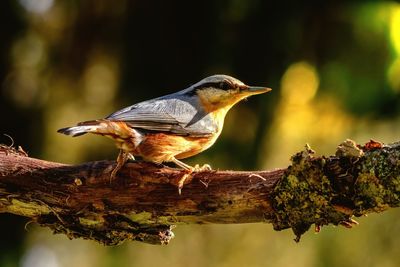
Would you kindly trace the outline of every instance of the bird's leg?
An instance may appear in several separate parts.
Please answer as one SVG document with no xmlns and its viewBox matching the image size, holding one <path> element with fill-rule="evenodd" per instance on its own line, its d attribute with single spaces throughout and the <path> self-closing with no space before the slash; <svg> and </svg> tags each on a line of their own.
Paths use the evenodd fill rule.
<svg viewBox="0 0 400 267">
<path fill-rule="evenodd" d="M 126 152 L 121 149 L 118 156 L 116 162 L 117 160 L 117 164 L 115 167 L 112 171 L 110 177 L 110 182 L 115 179 L 117 173 L 122 167 L 130 157 L 131 154 Z"/>
<path fill-rule="evenodd" d="M 174 157 L 172 158 L 172 162 L 186 170 L 186 172 L 178 181 L 177 185 L 179 194 L 181 194 L 181 191 L 185 182 L 190 176 L 193 172 L 197 172 L 211 170 L 211 166 L 207 164 L 205 164 L 202 166 L 201 167 L 197 164 L 193 167 L 181 161 L 180 161 Z"/>
<path fill-rule="evenodd" d="M 126 153 L 129 154 L 127 156 L 127 160 L 130 160 L 135 161 L 135 157 L 130 153 Z"/>
<path fill-rule="evenodd" d="M 195 171 L 195 168 L 179 160 L 174 157 L 172 158 L 172 162 L 173 162 L 177 165 L 183 168 L 184 169 L 192 172 Z"/>
<path fill-rule="evenodd" d="M 180 161 L 174 157 L 172 158 L 172 162 L 186 170 L 186 173 L 179 179 L 177 183 L 178 188 L 178 192 L 180 196 L 181 195 L 181 191 L 183 187 L 184 183 L 189 177 L 191 174 L 195 169 L 195 168 L 189 165 L 184 163 L 185 162 Z"/>
<path fill-rule="evenodd" d="M 207 171 L 212 170 L 211 166 L 209 164 L 205 164 L 202 166 L 201 166 L 198 164 L 197 164 L 193 167 L 175 158 L 173 158 L 172 161 L 173 162 L 177 165 L 181 167 L 186 170 L 189 170 L 193 172 Z"/>
</svg>

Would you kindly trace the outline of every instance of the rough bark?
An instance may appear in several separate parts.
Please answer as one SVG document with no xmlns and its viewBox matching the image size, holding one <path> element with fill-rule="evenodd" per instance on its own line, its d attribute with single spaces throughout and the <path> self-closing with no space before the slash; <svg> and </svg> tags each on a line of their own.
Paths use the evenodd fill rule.
<svg viewBox="0 0 400 267">
<path fill-rule="evenodd" d="M 80 237 L 95 240 L 107 245 L 115 245 L 127 240 L 133 240 L 156 244 L 167 244 L 173 236 L 172 229 L 174 225 L 182 224 L 271 222 L 276 230 L 291 228 L 296 236 L 296 240 L 314 224 L 317 231 L 322 225 L 333 224 L 341 224 L 350 228 L 355 222 L 352 217 L 385 210 L 390 207 L 398 207 L 400 202 L 400 143 L 385 145 L 372 141 L 363 146 L 357 146 L 353 141 L 347 140 L 339 145 L 335 155 L 327 157 L 317 157 L 309 147 L 293 156 L 292 163 L 288 168 L 269 171 L 238 172 L 234 171 L 205 171 L 192 174 L 183 188 L 182 195 L 178 194 L 177 183 L 186 171 L 144 162 L 129 162 L 119 171 L 115 180 L 110 181 L 110 174 L 116 162 L 106 161 L 89 162 L 79 165 L 68 165 L 40 160 L 28 157 L 23 151 L 4 146 L 0 146 L 0 211 L 25 216 L 43 226 L 47 226 L 56 233 L 63 233 L 72 238 Z"/>
</svg>

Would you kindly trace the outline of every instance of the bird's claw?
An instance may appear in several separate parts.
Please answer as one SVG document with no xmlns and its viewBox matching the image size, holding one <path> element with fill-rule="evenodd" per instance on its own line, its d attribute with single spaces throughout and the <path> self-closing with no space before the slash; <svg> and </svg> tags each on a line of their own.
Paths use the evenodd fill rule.
<svg viewBox="0 0 400 267">
<path fill-rule="evenodd" d="M 182 189 L 185 183 L 188 179 L 189 178 L 191 178 L 191 175 L 193 171 L 189 170 L 189 172 L 187 172 L 184 174 L 183 175 L 179 180 L 177 184 L 178 188 L 178 192 L 180 196 L 182 192 Z"/>
<path fill-rule="evenodd" d="M 205 164 L 201 166 L 198 164 L 196 164 L 193 169 L 194 172 L 197 172 L 208 171 L 212 170 L 211 166 L 209 164 Z"/>
<path fill-rule="evenodd" d="M 209 164 L 205 164 L 201 166 L 198 164 L 195 165 L 195 166 L 188 170 L 186 170 L 186 172 L 179 180 L 177 184 L 178 188 L 179 195 L 181 195 L 182 189 L 185 183 L 189 182 L 191 178 L 192 173 L 195 172 L 200 172 L 213 170 Z"/>
</svg>

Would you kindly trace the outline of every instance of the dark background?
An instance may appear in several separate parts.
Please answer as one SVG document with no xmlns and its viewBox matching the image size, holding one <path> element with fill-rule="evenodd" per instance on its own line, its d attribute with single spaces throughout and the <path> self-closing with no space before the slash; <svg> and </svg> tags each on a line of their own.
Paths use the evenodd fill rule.
<svg viewBox="0 0 400 267">
<path fill-rule="evenodd" d="M 104 138 L 89 136 L 74 139 L 56 134 L 56 130 L 80 121 L 99 118 L 130 104 L 183 89 L 209 75 L 222 73 L 234 76 L 248 84 L 272 87 L 271 93 L 254 97 L 234 108 L 228 115 L 222 136 L 210 150 L 185 161 L 191 164 L 208 163 L 218 169 L 268 169 L 286 166 L 291 155 L 308 143 L 320 153 L 333 153 L 336 145 L 348 137 L 362 144 L 372 138 L 386 143 L 398 141 L 400 115 L 400 3 L 388 1 L 338 1 L 332 4 L 307 5 L 301 2 L 281 1 L 277 3 L 253 0 L 211 1 L 105 1 L 7 0 L 0 3 L 0 125 L 1 143 L 12 144 L 9 136 L 31 156 L 54 161 L 72 163 L 116 157 L 117 152 L 112 143 Z M 326 226 L 318 236 L 307 234 L 299 245 L 293 244 L 291 232 L 273 232 L 270 225 L 208 226 L 183 226 L 176 229 L 177 238 L 167 247 L 156 247 L 132 242 L 116 248 L 106 248 L 88 241 L 77 240 L 69 241 L 65 236 L 54 236 L 47 230 L 30 225 L 24 230 L 27 219 L 5 214 L 0 216 L 0 266 L 181 266 L 340 266 L 344 263 L 355 266 L 396 266 L 400 244 L 396 237 L 400 231 L 397 221 L 398 210 L 361 220 L 361 225 L 351 231 Z"/>
</svg>

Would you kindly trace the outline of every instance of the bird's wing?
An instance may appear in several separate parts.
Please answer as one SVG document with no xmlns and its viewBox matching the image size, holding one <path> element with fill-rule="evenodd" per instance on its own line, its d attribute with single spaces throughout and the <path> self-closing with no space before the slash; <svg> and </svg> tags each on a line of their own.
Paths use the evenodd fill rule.
<svg viewBox="0 0 400 267">
<path fill-rule="evenodd" d="M 202 111 L 196 102 L 188 98 L 166 97 L 142 102 L 120 110 L 108 116 L 106 119 L 126 122 L 130 127 L 153 131 L 157 131 L 168 132 L 179 135 L 202 136 L 209 136 L 217 131 L 216 125 L 210 116 Z"/>
</svg>

